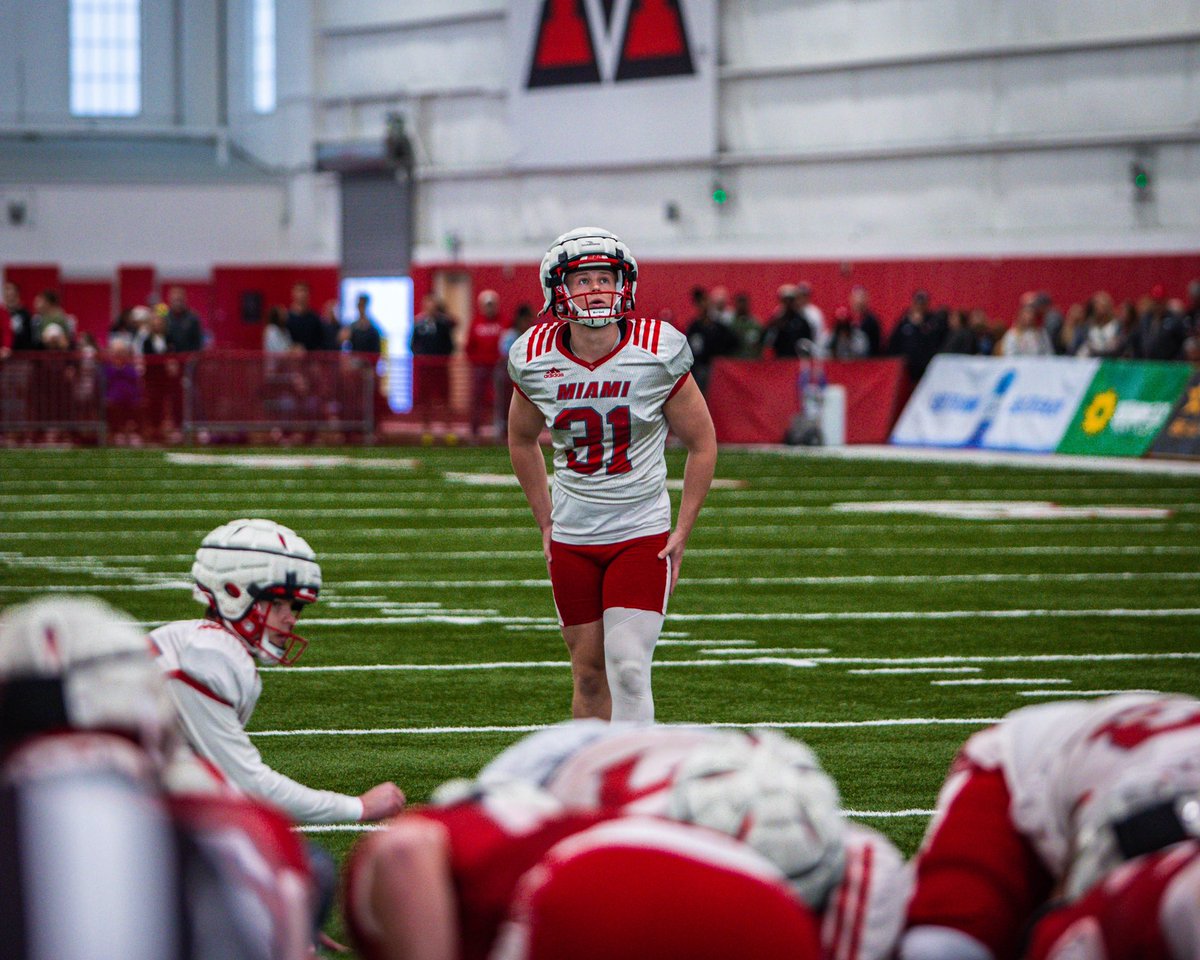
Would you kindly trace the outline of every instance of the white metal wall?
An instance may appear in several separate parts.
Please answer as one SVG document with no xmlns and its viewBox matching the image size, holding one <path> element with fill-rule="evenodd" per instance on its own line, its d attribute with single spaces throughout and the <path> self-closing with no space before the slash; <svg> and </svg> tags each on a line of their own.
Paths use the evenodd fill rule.
<svg viewBox="0 0 1200 960">
<path fill-rule="evenodd" d="M 460 238 L 466 259 L 526 255 L 569 224 L 595 219 L 638 238 L 638 250 L 674 257 L 745 256 L 815 257 L 1174 250 L 1200 247 L 1200 7 L 1191 0 L 1159 0 L 1135 5 L 1093 0 L 728 0 L 721 4 L 720 152 L 702 167 L 518 174 L 507 164 L 514 147 L 502 121 L 506 56 L 503 2 L 405 2 L 323 0 L 317 5 L 319 138 L 378 136 L 388 110 L 405 111 L 418 131 L 421 174 L 418 258 L 444 258 L 446 237 Z M 1136 203 L 1129 170 L 1135 155 L 1151 165 L 1154 200 Z M 714 176 L 730 191 L 730 204 L 718 210 L 709 199 Z M 666 216 L 669 202 L 680 212 L 677 221 Z"/>
</svg>

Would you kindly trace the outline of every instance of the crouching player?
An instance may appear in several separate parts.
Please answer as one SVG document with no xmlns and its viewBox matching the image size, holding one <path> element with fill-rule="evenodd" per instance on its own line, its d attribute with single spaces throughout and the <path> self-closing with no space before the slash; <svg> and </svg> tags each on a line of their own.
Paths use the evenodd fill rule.
<svg viewBox="0 0 1200 960">
<path fill-rule="evenodd" d="M 819 960 L 815 918 L 790 893 L 782 872 L 752 849 L 710 830 L 657 819 L 563 810 L 551 797 L 526 784 L 511 783 L 441 808 L 428 808 L 404 815 L 357 845 L 346 871 L 345 911 L 352 940 L 366 960 L 559 960 L 639 960 L 648 956 L 668 960 Z"/>
<path fill-rule="evenodd" d="M 280 813 L 246 798 L 213 792 L 215 783 L 176 740 L 176 717 L 143 632 L 128 618 L 98 601 L 85 598 L 46 598 L 7 610 L 0 620 L 0 945 L 0 953 L 26 960 L 91 960 L 96 957 L 267 960 L 293 960 L 310 955 L 318 897 L 306 851 Z M 167 784 L 203 793 L 170 793 Z"/>
<path fill-rule="evenodd" d="M 160 666 L 169 680 L 168 691 L 178 711 L 187 742 L 237 789 L 270 802 L 300 822 L 321 823 L 350 820 L 379 820 L 402 809 L 405 795 L 393 782 L 380 783 L 358 797 L 308 787 L 268 767 L 245 731 L 263 688 L 257 665 L 291 665 L 308 645 L 293 629 L 304 608 L 318 599 L 322 573 L 310 545 L 289 528 L 265 519 L 242 519 L 220 526 L 203 539 L 192 568 L 194 597 L 207 607 L 205 618 L 167 624 L 150 633 Z"/>
<path fill-rule="evenodd" d="M 1200 783 L 1200 701 L 1181 696 L 1129 694 L 1092 701 L 1064 701 L 1019 709 L 967 740 L 939 795 L 936 811 L 915 862 L 916 876 L 900 950 L 901 960 L 1007 960 L 1021 956 L 1022 942 L 1038 911 L 1045 907 L 1054 889 L 1065 882 L 1069 895 L 1079 895 L 1091 844 L 1087 830 L 1105 808 L 1105 798 L 1123 794 L 1126 783 Z"/>
</svg>

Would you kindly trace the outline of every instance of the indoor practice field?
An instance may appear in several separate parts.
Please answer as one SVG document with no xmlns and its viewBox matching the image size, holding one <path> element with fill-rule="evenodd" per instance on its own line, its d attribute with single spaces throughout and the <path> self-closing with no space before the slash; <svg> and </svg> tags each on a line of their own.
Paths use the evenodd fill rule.
<svg viewBox="0 0 1200 960">
<path fill-rule="evenodd" d="M 893 837 L 907 855 L 916 848 L 947 766 L 964 737 L 1014 708 L 1051 699 L 1133 689 L 1200 693 L 1200 477 L 922 462 L 893 462 L 722 450 L 715 484 L 690 544 L 654 665 L 657 719 L 672 722 L 777 726 L 811 743 L 840 785 L 847 810 Z M 308 539 L 322 563 L 325 587 L 298 629 L 312 642 L 299 666 L 263 671 L 264 691 L 250 729 L 268 764 L 311 785 L 353 793 L 391 777 L 418 803 L 443 779 L 470 774 L 522 733 L 567 717 L 571 682 L 535 528 L 502 448 L 347 450 L 288 452 L 12 451 L 0 452 L 0 606 L 43 592 L 93 592 L 150 625 L 199 615 L 187 574 L 201 535 L 235 516 L 265 516 L 291 526 Z M 308 830 L 340 857 L 359 832 L 349 825 Z M 668 451 L 673 486 L 682 474 L 682 453 Z"/>
</svg>

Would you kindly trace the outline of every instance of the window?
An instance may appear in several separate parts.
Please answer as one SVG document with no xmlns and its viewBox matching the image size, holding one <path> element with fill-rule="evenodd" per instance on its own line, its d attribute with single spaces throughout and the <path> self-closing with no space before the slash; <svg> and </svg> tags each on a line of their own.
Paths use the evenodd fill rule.
<svg viewBox="0 0 1200 960">
<path fill-rule="evenodd" d="M 252 103 L 254 111 L 261 114 L 272 113 L 276 108 L 276 57 L 275 46 L 276 20 L 275 0 L 253 0 L 252 17 L 251 79 L 252 83 Z"/>
<path fill-rule="evenodd" d="M 140 0 L 70 0 L 70 111 L 75 116 L 135 116 L 141 112 L 141 45 Z"/>
</svg>

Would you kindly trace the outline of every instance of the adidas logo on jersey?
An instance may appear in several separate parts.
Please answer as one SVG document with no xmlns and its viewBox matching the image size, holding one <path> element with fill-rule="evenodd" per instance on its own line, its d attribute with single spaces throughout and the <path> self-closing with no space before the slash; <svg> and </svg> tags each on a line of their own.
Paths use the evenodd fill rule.
<svg viewBox="0 0 1200 960">
<path fill-rule="evenodd" d="M 552 367 L 549 371 L 544 374 L 544 379 L 562 378 L 565 374 L 556 367 Z"/>
</svg>

